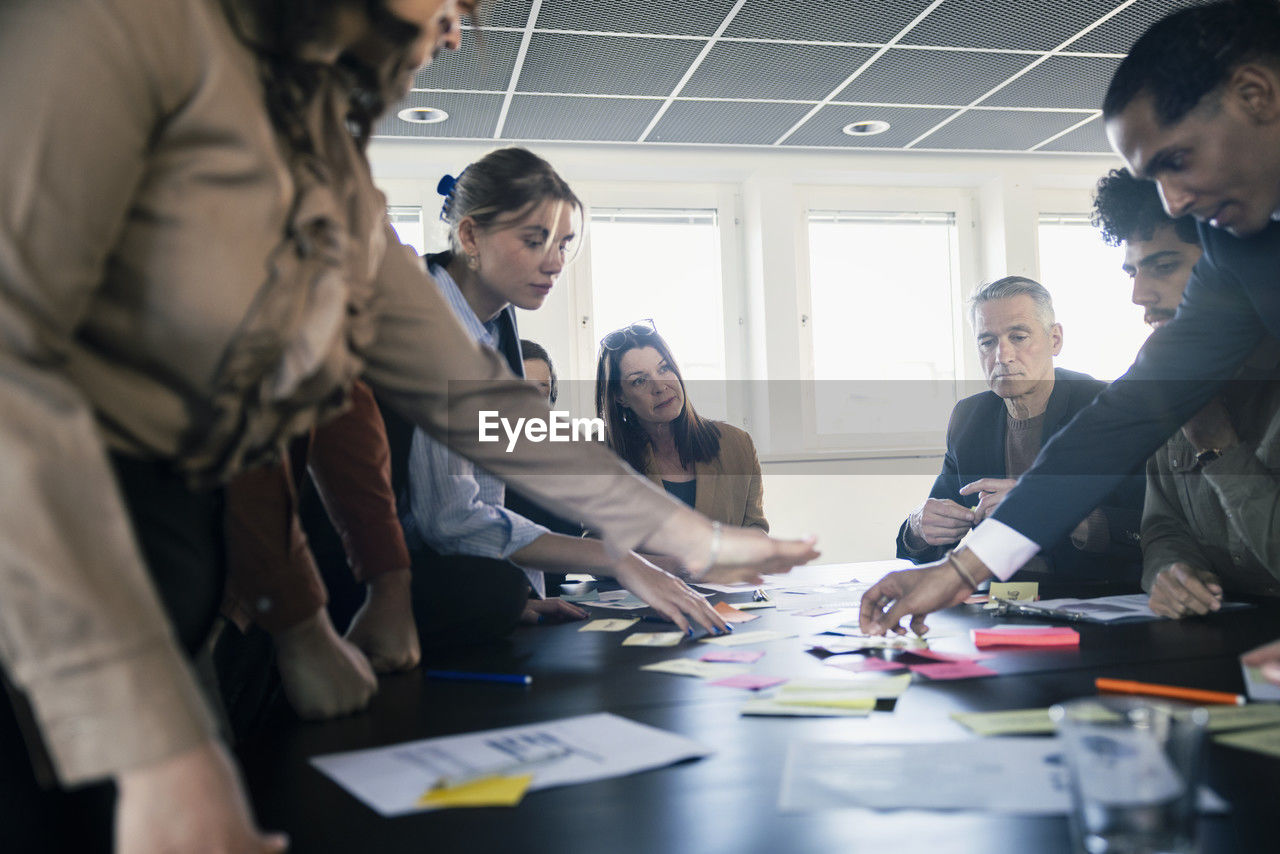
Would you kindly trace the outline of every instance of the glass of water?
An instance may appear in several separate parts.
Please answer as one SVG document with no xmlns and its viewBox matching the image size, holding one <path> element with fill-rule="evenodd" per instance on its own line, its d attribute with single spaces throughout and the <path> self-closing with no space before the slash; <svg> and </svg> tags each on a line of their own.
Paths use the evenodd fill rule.
<svg viewBox="0 0 1280 854">
<path fill-rule="evenodd" d="M 1201 776 L 1205 730 L 1209 718 L 1206 709 L 1135 697 L 1101 697 L 1073 700 L 1052 707 L 1050 714 L 1056 724 L 1071 774 L 1072 830 L 1078 850 L 1093 854 L 1185 854 L 1196 850 L 1197 797 Z"/>
</svg>

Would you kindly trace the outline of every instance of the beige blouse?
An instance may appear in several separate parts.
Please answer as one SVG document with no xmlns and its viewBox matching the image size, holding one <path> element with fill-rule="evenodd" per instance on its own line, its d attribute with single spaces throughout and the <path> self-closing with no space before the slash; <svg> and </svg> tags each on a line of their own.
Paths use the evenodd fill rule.
<svg viewBox="0 0 1280 854">
<path fill-rule="evenodd" d="M 498 356 L 472 343 L 386 223 L 384 201 L 342 124 L 344 101 L 336 77 L 312 106 L 311 120 L 324 157 L 311 159 L 285 151 L 266 114 L 255 59 L 236 38 L 217 0 L 5 0 L 0 9 L 0 217 L 0 661 L 31 702 L 62 781 L 76 783 L 163 758 L 211 737 L 213 727 L 152 590 L 106 460 L 103 447 L 172 461 L 196 483 L 218 482 L 249 463 L 273 458 L 282 442 L 343 405 L 345 387 L 359 374 L 412 421 L 563 515 L 587 520 L 621 550 L 648 537 L 679 506 L 599 447 L 524 443 L 516 454 L 478 439 L 478 409 L 498 409 L 507 417 L 546 417 L 546 405 L 531 387 L 511 376 Z"/>
<path fill-rule="evenodd" d="M 695 510 L 709 518 L 729 525 L 757 528 L 767 533 L 769 525 L 763 511 L 763 490 L 761 469 L 753 441 L 747 432 L 728 423 L 715 421 L 720 431 L 720 451 L 716 458 L 708 462 L 695 464 Z M 660 486 L 663 480 L 650 453 L 645 472 L 652 482 Z"/>
</svg>

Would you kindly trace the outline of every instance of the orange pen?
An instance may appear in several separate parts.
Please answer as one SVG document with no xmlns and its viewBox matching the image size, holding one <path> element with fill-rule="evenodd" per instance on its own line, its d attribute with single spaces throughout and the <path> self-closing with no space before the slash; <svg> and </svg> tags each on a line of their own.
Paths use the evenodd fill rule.
<svg viewBox="0 0 1280 854">
<path fill-rule="evenodd" d="M 1247 701 L 1246 696 L 1223 692 L 1163 685 L 1126 680 L 1105 678 L 1096 678 L 1095 682 L 1098 692 L 1154 696 L 1187 701 L 1194 703 L 1234 705 L 1244 705 Z"/>
</svg>

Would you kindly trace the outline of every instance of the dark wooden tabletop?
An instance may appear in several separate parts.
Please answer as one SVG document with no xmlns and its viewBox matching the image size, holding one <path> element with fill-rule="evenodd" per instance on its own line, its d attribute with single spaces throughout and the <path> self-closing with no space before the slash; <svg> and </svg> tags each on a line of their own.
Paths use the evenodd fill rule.
<svg viewBox="0 0 1280 854">
<path fill-rule="evenodd" d="M 909 741 L 972 737 L 949 717 L 951 712 L 1031 708 L 1094 693 L 1094 677 L 1112 676 L 1242 693 L 1238 653 L 1280 636 L 1280 603 L 1260 603 L 1258 607 L 1189 620 L 1112 625 L 1075 624 L 1082 637 L 1078 650 L 1002 650 L 985 662 L 998 676 L 936 683 L 919 678 L 895 704 L 882 704 L 867 718 L 771 718 L 739 716 L 746 693 L 686 677 L 638 670 L 641 665 L 676 657 L 697 657 L 709 648 L 689 641 L 676 648 L 623 647 L 621 633 L 579 633 L 579 624 L 520 628 L 507 643 L 428 654 L 428 667 L 532 674 L 529 687 L 428 681 L 419 670 L 385 678 L 368 712 L 327 723 L 301 723 L 281 707 L 261 736 L 238 749 L 261 825 L 290 833 L 294 852 L 656 852 L 711 854 L 726 852 L 1068 852 L 1070 847 L 1066 819 L 965 812 L 839 810 L 782 813 L 777 805 L 788 745 L 801 741 Z M 448 810 L 389 819 L 380 817 L 311 767 L 308 758 L 325 753 L 554 719 L 604 710 L 684 735 L 715 750 L 706 758 L 612 780 L 529 793 L 519 807 Z M 1280 823 L 1280 760 L 1213 744 L 1208 755 L 1208 782 L 1233 805 L 1230 815 L 1202 818 L 1201 835 L 1205 852 L 1275 851 Z M 741 631 L 777 628 L 802 635 L 749 648 L 767 651 L 752 672 L 795 678 L 839 676 L 806 649 L 802 639 L 853 616 L 852 611 L 813 619 L 767 609 Z M 996 622 L 978 606 L 961 606 L 930 618 L 935 649 L 972 652 L 967 630 Z M 919 768 L 920 785 L 927 786 L 931 769 Z M 741 602 L 745 593 L 716 597 Z"/>
</svg>

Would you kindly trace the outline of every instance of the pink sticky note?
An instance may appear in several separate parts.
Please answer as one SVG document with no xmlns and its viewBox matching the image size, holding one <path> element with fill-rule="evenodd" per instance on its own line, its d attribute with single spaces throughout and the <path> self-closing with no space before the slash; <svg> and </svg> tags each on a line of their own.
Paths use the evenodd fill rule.
<svg viewBox="0 0 1280 854">
<path fill-rule="evenodd" d="M 725 687 L 740 688 L 750 690 L 757 690 L 774 686 L 789 681 L 785 678 L 750 674 L 740 674 L 713 681 L 708 684 Z"/>
<path fill-rule="evenodd" d="M 710 651 L 701 656 L 701 660 L 707 662 L 718 662 L 753 663 L 757 661 L 765 655 L 764 651 L 752 650 L 723 649 Z"/>
<path fill-rule="evenodd" d="M 918 673 L 934 680 L 944 680 L 970 678 L 984 676 L 997 675 L 996 671 L 981 665 L 971 662 L 936 662 L 938 663 L 910 665 L 909 669 L 914 673 Z"/>
<path fill-rule="evenodd" d="M 1021 629 L 1012 631 L 990 630 L 972 630 L 972 639 L 975 646 L 980 648 L 998 646 L 1038 647 L 1043 648 L 1066 647 L 1074 647 L 1079 645 L 1079 634 L 1073 629 L 1065 627 L 1056 627 L 1030 631 Z"/>
<path fill-rule="evenodd" d="M 758 619 L 761 615 L 745 612 L 740 610 L 723 601 L 716 604 L 713 609 L 728 623 L 743 623 Z"/>
<path fill-rule="evenodd" d="M 906 669 L 905 664 L 872 657 L 842 656 L 835 656 L 825 661 L 826 665 L 854 672 L 874 672 Z"/>
<path fill-rule="evenodd" d="M 913 649 L 904 651 L 899 654 L 899 660 L 912 656 L 934 662 L 966 662 L 982 660 L 993 657 L 993 654 L 980 653 L 976 654 L 951 653 L 927 649 Z"/>
</svg>

